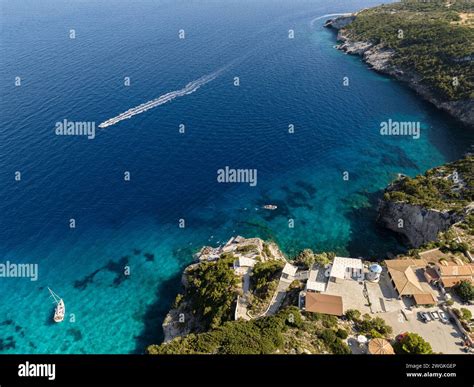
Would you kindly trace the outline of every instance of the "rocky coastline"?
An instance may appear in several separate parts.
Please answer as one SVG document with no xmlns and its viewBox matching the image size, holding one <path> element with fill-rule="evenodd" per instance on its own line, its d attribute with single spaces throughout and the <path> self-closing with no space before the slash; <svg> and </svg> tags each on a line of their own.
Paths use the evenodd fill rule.
<svg viewBox="0 0 474 387">
<path fill-rule="evenodd" d="M 462 159 L 430 170 L 425 175 L 421 175 L 412 179 L 402 175 L 385 189 L 384 198 L 379 202 L 377 222 L 382 226 L 398 234 L 408 247 L 418 248 L 428 243 L 438 241 L 439 234 L 445 232 L 455 224 L 465 221 L 474 211 L 472 184 L 474 169 L 474 158 L 471 154 Z"/>
<path fill-rule="evenodd" d="M 234 236 L 225 244 L 217 247 L 205 246 L 198 252 L 194 255 L 194 262 L 185 268 L 182 275 L 181 280 L 183 291 L 177 297 L 173 306 L 166 316 L 162 325 L 164 336 L 164 343 L 168 342 L 178 337 L 185 336 L 191 333 L 199 333 L 207 330 L 206 324 L 199 315 L 195 313 L 195 308 L 189 295 L 192 294 L 192 288 L 190 284 L 190 277 L 197 268 L 208 263 L 214 263 L 227 258 L 234 260 L 234 266 L 240 258 L 249 261 L 255 260 L 261 262 L 277 261 L 283 264 L 287 262 L 284 256 L 275 243 L 268 243 L 259 238 L 244 238 L 240 236 Z M 244 302 L 245 297 L 241 297 L 242 290 L 239 285 L 236 294 L 237 303 Z M 234 267 L 235 272 L 241 271 L 245 268 Z M 241 274 L 245 277 L 244 273 Z"/>
<path fill-rule="evenodd" d="M 395 54 L 395 51 L 387 47 L 383 43 L 377 44 L 366 41 L 359 41 L 352 39 L 346 28 L 349 25 L 356 19 L 357 13 L 349 16 L 342 16 L 327 20 L 324 26 L 327 28 L 331 28 L 337 31 L 337 39 L 339 43 L 336 48 L 351 55 L 357 55 L 362 57 L 363 61 L 369 65 L 371 69 L 380 73 L 388 75 L 406 84 L 423 98 L 431 103 L 439 109 L 446 112 L 470 128 L 474 128 L 474 99 L 454 101 L 446 100 L 436 95 L 428 87 L 423 84 L 420 76 L 410 69 L 403 69 L 393 65 L 391 60 Z"/>
<path fill-rule="evenodd" d="M 403 202 L 381 201 L 379 208 L 378 224 L 400 235 L 405 243 L 410 247 L 417 248 L 422 246 L 429 242 L 436 241 L 440 232 L 444 232 L 449 229 L 452 225 L 464 219 L 464 217 L 458 213 L 453 211 L 441 211 Z"/>
</svg>

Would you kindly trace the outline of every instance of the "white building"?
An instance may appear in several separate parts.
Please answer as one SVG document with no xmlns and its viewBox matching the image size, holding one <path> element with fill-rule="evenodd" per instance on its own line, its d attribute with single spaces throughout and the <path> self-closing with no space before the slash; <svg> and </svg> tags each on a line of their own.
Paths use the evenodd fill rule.
<svg viewBox="0 0 474 387">
<path fill-rule="evenodd" d="M 314 264 L 310 270 L 309 272 L 308 279 L 307 281 L 305 290 L 307 291 L 320 292 L 324 292 L 326 288 L 326 282 L 317 281 L 318 273 L 320 269 L 318 265 Z"/>
<path fill-rule="evenodd" d="M 234 270 L 237 275 L 244 275 L 249 272 L 250 268 L 253 268 L 257 262 L 256 260 L 250 258 L 244 257 L 240 257 L 233 262 L 233 266 Z"/>
<path fill-rule="evenodd" d="M 306 285 L 306 289 L 307 291 L 320 292 L 324 292 L 326 288 L 326 284 L 321 282 L 314 281 L 310 281 L 308 280 Z"/>
<path fill-rule="evenodd" d="M 234 269 L 246 267 L 254 267 L 257 261 L 253 259 L 245 257 L 240 257 L 234 261 L 233 266 L 234 264 Z"/>
<path fill-rule="evenodd" d="M 370 265 L 368 273 L 366 275 L 367 280 L 371 282 L 379 282 L 380 276 L 382 272 L 382 267 L 378 264 L 373 264 L 371 265 Z"/>
<path fill-rule="evenodd" d="M 294 279 L 295 276 L 298 269 L 298 268 L 294 266 L 289 263 L 286 263 L 283 269 L 282 276 L 283 278 L 288 279 Z"/>
<path fill-rule="evenodd" d="M 331 281 L 336 282 L 341 282 L 345 280 L 350 279 L 360 281 L 364 279 L 363 270 L 363 263 L 361 259 L 341 257 L 335 257 L 331 267 L 329 276 Z"/>
</svg>

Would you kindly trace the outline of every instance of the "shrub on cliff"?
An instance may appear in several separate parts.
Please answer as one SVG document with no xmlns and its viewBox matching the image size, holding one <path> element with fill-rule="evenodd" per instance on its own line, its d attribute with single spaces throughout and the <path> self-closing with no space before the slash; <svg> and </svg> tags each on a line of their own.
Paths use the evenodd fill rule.
<svg viewBox="0 0 474 387">
<path fill-rule="evenodd" d="M 257 262 L 253 268 L 251 278 L 252 285 L 254 288 L 258 296 L 264 295 L 268 291 L 269 283 L 278 278 L 284 265 L 284 263 L 280 261 L 267 261 L 265 262 Z"/>
<path fill-rule="evenodd" d="M 361 316 L 361 312 L 359 310 L 355 309 L 348 309 L 345 314 L 347 319 L 355 322 L 359 320 Z"/>
<path fill-rule="evenodd" d="M 319 337 L 330 351 L 335 354 L 350 354 L 351 352 L 349 348 L 336 334 L 333 329 L 325 329 L 318 334 Z"/>
<path fill-rule="evenodd" d="M 385 201 L 405 202 L 414 205 L 418 205 L 428 208 L 442 210 L 461 210 L 474 200 L 474 156 L 470 155 L 462 159 L 428 171 L 423 175 L 419 175 L 413 178 L 408 177 L 404 177 L 397 181 L 385 192 L 384 197 Z M 457 248 L 463 249 L 464 245 Z"/>
<path fill-rule="evenodd" d="M 326 328 L 333 328 L 337 327 L 338 323 L 338 318 L 335 316 L 319 313 L 305 312 L 304 314 L 307 319 L 311 321 L 321 321 L 322 325 Z"/>
<path fill-rule="evenodd" d="M 271 354 L 284 347 L 284 332 L 290 327 L 301 324 L 301 316 L 299 312 L 296 308 L 290 308 L 280 312 L 273 316 L 265 317 L 260 319 L 248 321 L 231 321 L 227 322 L 215 329 L 204 333 L 196 334 L 192 334 L 182 337 L 176 338 L 170 342 L 159 345 L 151 345 L 146 349 L 149 354 L 255 354 Z"/>
<path fill-rule="evenodd" d="M 407 73 L 414 72 L 420 75 L 421 83 L 427 86 L 432 93 L 448 100 L 462 100 L 474 98 L 474 88 L 472 60 L 468 60 L 472 54 L 472 41 L 474 41 L 474 30 L 471 26 L 460 23 L 459 12 L 472 12 L 472 2 L 451 2 L 449 9 L 442 1 L 436 2 L 406 1 L 404 2 L 384 5 L 366 10 L 360 12 L 354 22 L 350 24 L 347 28 L 352 39 L 360 41 L 369 41 L 392 49 L 395 53 L 391 62 Z"/>
<path fill-rule="evenodd" d="M 214 328 L 226 321 L 233 319 L 234 305 L 236 298 L 236 286 L 238 282 L 238 278 L 232 269 L 233 257 L 222 258 L 214 262 L 205 262 L 200 264 L 189 272 L 188 278 L 189 286 L 186 293 L 186 298 L 191 301 L 191 309 L 197 316 L 201 317 L 206 327 Z"/>
<path fill-rule="evenodd" d="M 311 269 L 311 268 L 315 263 L 320 266 L 324 266 L 330 263 L 335 257 L 335 253 L 331 252 L 324 252 L 319 254 L 315 254 L 311 249 L 305 249 L 299 253 L 295 258 L 294 263 L 303 267 L 307 269 Z"/>
<path fill-rule="evenodd" d="M 341 328 L 337 330 L 336 333 L 337 336 L 342 339 L 346 339 L 348 336 L 348 332 L 344 329 Z"/>
</svg>

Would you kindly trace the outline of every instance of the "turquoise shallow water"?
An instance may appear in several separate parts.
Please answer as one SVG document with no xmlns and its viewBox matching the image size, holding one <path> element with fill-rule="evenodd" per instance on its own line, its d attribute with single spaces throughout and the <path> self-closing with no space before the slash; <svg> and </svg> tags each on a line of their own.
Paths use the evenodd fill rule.
<svg viewBox="0 0 474 387">
<path fill-rule="evenodd" d="M 472 135 L 400 84 L 368 70 L 363 63 L 334 49 L 335 35 L 322 27 L 323 19 L 310 23 L 318 16 L 376 5 L 376 1 L 351 1 L 173 2 L 167 1 L 130 3 L 119 1 L 65 3 L 61 1 L 2 3 L 2 61 L 0 69 L 2 121 L 0 129 L 0 252 L 2 261 L 39 263 L 39 280 L 0 278 L 0 353 L 140 353 L 147 344 L 161 340 L 161 320 L 179 288 L 179 275 L 194 253 L 203 244 L 220 244 L 236 234 L 274 239 L 290 257 L 303 248 L 378 259 L 401 248 L 392 236 L 374 227 L 374 206 L 382 190 L 399 172 L 414 175 L 463 154 L 473 142 Z M 102 121 L 173 90 L 227 65 L 227 70 L 197 91 L 100 131 L 94 140 L 54 136 L 54 123 L 65 119 Z M 387 119 L 421 121 L 422 134 L 419 140 L 379 136 L 379 124 Z M 216 183 L 216 170 L 226 166 L 258 169 L 257 187 Z M 65 299 L 68 317 L 61 325 L 50 323 L 53 310 L 45 287 L 50 286 Z M 188 38 L 183 42 L 175 38 L 179 28 L 185 28 Z M 263 211 L 260 206 L 271 202 L 278 205 L 277 211 Z M 66 37 L 70 28 L 76 28 L 78 38 L 72 42 Z M 11 81 L 20 74 L 24 86 L 15 89 Z M 132 87 L 122 87 L 123 76 L 131 76 Z M 131 171 L 132 181 L 125 183 L 122 179 L 124 170 Z M 16 170 L 22 171 L 22 182 L 14 182 L 12 177 Z M 178 124 L 186 123 L 187 134 L 178 134 Z M 77 229 L 68 229 L 69 218 L 76 218 Z M 289 28 L 296 30 L 295 40 L 286 39 Z M 232 85 L 235 75 L 242 79 L 239 89 Z M 350 78 L 350 87 L 341 87 L 343 76 Z M 187 221 L 184 230 L 177 227 L 180 217 Z M 288 124 L 295 124 L 296 132 L 288 135 Z M 343 181 L 342 172 L 349 171 L 350 180 Z M 126 265 L 131 269 L 128 278 L 122 274 Z M 295 228 L 288 228 L 288 219 L 294 219 Z"/>
</svg>

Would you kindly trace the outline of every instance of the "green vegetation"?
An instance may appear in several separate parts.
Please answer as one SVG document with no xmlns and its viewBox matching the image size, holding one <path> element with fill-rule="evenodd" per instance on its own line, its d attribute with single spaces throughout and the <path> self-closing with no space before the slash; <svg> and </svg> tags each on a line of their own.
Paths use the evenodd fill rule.
<svg viewBox="0 0 474 387">
<path fill-rule="evenodd" d="M 466 321 L 470 321 L 472 319 L 472 315 L 471 311 L 465 308 L 460 308 L 462 319 Z"/>
<path fill-rule="evenodd" d="M 354 322 L 359 320 L 361 316 L 361 312 L 359 310 L 353 309 L 348 309 L 345 314 L 347 319 Z"/>
<path fill-rule="evenodd" d="M 277 349 L 282 347 L 284 341 L 282 333 L 286 326 L 285 321 L 280 315 L 261 319 L 248 321 L 237 321 L 227 322 L 214 330 L 208 332 L 197 334 L 192 334 L 182 337 L 177 338 L 168 343 L 157 345 L 152 345 L 148 347 L 148 353 L 153 354 L 193 354 L 197 353 L 206 354 L 257 354 L 274 353 Z"/>
<path fill-rule="evenodd" d="M 150 345 L 147 349 L 148 354 L 269 354 L 287 352 L 296 345 L 302 345 L 307 344 L 316 354 L 319 348 L 328 350 L 334 353 L 350 353 L 350 349 L 337 335 L 332 329 L 320 329 L 313 323 L 304 321 L 297 307 L 291 307 L 281 311 L 275 315 L 248 321 L 229 321 L 218 327 L 205 333 L 193 334 L 176 338 L 170 342 L 159 345 Z"/>
<path fill-rule="evenodd" d="M 384 195 L 384 199 L 388 201 L 399 201 L 422 206 L 428 208 L 442 210 L 460 210 L 474 200 L 474 155 L 469 155 L 462 159 L 427 171 L 424 175 L 420 175 L 414 178 L 404 177 L 393 184 Z"/>
<path fill-rule="evenodd" d="M 355 329 L 362 334 L 370 336 L 373 338 L 384 338 L 390 335 L 393 331 L 391 327 L 386 324 L 385 320 L 379 317 L 371 318 L 371 316 L 366 314 L 360 319 L 355 320 Z"/>
<path fill-rule="evenodd" d="M 244 254 L 252 252 L 258 252 L 258 248 L 256 245 L 252 245 L 250 244 L 248 245 L 238 246 L 236 250 L 238 252 Z"/>
<path fill-rule="evenodd" d="M 319 336 L 326 346 L 332 353 L 337 354 L 350 354 L 351 352 L 350 348 L 339 338 L 334 330 L 330 329 L 324 329 L 319 335 Z"/>
<path fill-rule="evenodd" d="M 278 280 L 285 262 L 275 260 L 273 261 L 257 262 L 253 268 L 251 277 L 250 278 L 250 285 L 253 293 L 249 299 L 250 303 L 249 308 L 253 313 L 258 313 L 263 311 L 267 306 L 278 284 Z"/>
<path fill-rule="evenodd" d="M 193 314 L 201 317 L 206 328 L 210 327 L 214 328 L 220 325 L 224 322 L 233 319 L 233 308 L 236 297 L 236 287 L 238 280 L 232 268 L 234 257 L 231 255 L 213 262 L 204 262 L 189 270 L 188 273 L 188 279 L 189 285 L 187 289 L 186 298 L 190 303 Z"/>
<path fill-rule="evenodd" d="M 386 324 L 385 320 L 379 317 L 372 318 L 369 314 L 365 314 L 361 317 L 361 312 L 355 309 L 348 309 L 345 314 L 347 319 L 353 321 L 355 324 L 355 329 L 361 334 L 370 336 L 373 338 L 384 338 L 390 335 L 393 331 L 391 327 Z"/>
<path fill-rule="evenodd" d="M 472 315 L 471 311 L 465 308 L 458 309 L 454 308 L 453 309 L 453 313 L 461 320 L 465 321 L 469 321 L 472 319 Z"/>
<path fill-rule="evenodd" d="M 294 260 L 294 263 L 303 267 L 309 270 L 315 263 L 320 266 L 324 266 L 327 264 L 331 263 L 335 256 L 335 253 L 331 252 L 324 252 L 319 254 L 315 254 L 311 249 L 305 249 L 296 256 Z"/>
<path fill-rule="evenodd" d="M 284 262 L 280 261 L 268 261 L 264 262 L 257 262 L 254 267 L 252 271 L 251 280 L 252 287 L 254 288 L 257 295 L 261 295 L 264 294 L 268 291 L 268 287 L 271 282 L 279 278 L 279 276 L 284 265 Z"/>
<path fill-rule="evenodd" d="M 433 249 L 438 248 L 444 253 L 449 254 L 449 253 L 453 254 L 458 258 L 467 263 L 469 262 L 466 256 L 466 252 L 470 251 L 471 247 L 468 242 L 457 242 L 457 236 L 456 232 L 452 227 L 444 232 L 439 232 L 437 241 L 431 241 L 423 245 L 418 248 L 409 250 L 408 255 L 412 257 L 417 259 L 421 258 L 420 253 L 429 250 Z M 460 227 L 460 228 L 465 229 L 465 220 L 460 223 L 456 225 Z"/>
<path fill-rule="evenodd" d="M 464 221 L 460 226 L 462 228 L 468 232 L 468 234 L 473 235 L 474 235 L 474 213 L 471 213 L 467 215 Z"/>
<path fill-rule="evenodd" d="M 474 300 L 474 286 L 468 281 L 464 280 L 457 284 L 454 288 L 454 290 L 459 297 L 465 302 Z"/>
<path fill-rule="evenodd" d="M 451 252 L 452 253 L 460 253 L 464 254 L 469 251 L 469 244 L 465 242 L 463 242 L 459 243 L 459 242 L 453 239 L 441 246 L 440 250 L 445 253 Z"/>
<path fill-rule="evenodd" d="M 181 294 L 177 294 L 177 295 L 172 306 L 172 308 L 176 309 L 177 308 L 179 307 L 184 298 L 185 297 Z"/>
<path fill-rule="evenodd" d="M 328 328 L 336 328 L 338 324 L 338 320 L 337 317 L 320 313 L 311 313 L 309 312 L 304 314 L 307 319 L 311 321 L 315 321 L 320 322 L 323 327 Z"/>
<path fill-rule="evenodd" d="M 382 44 L 395 52 L 391 62 L 406 71 L 415 71 L 422 79 L 422 83 L 429 87 L 432 91 L 448 100 L 462 100 L 474 98 L 474 68 L 472 64 L 472 57 L 474 50 L 474 27 L 472 20 L 474 9 L 474 2 L 452 0 L 448 2 L 441 0 L 431 0 L 426 2 L 416 1 L 403 1 L 399 3 L 389 4 L 361 11 L 353 23 L 347 27 L 350 38 L 359 41 L 369 41 L 375 44 Z"/>
<path fill-rule="evenodd" d="M 272 253 L 267 242 L 264 242 L 263 245 L 263 251 L 266 256 L 268 259 L 272 259 L 274 258 Z"/>
<path fill-rule="evenodd" d="M 342 339 L 346 339 L 348 336 L 348 332 L 344 329 L 341 328 L 336 331 L 336 336 Z"/>
<path fill-rule="evenodd" d="M 424 340 L 421 336 L 415 333 L 406 333 L 400 340 L 395 343 L 394 349 L 397 354 L 432 354 L 433 352 L 430 344 Z"/>
</svg>

